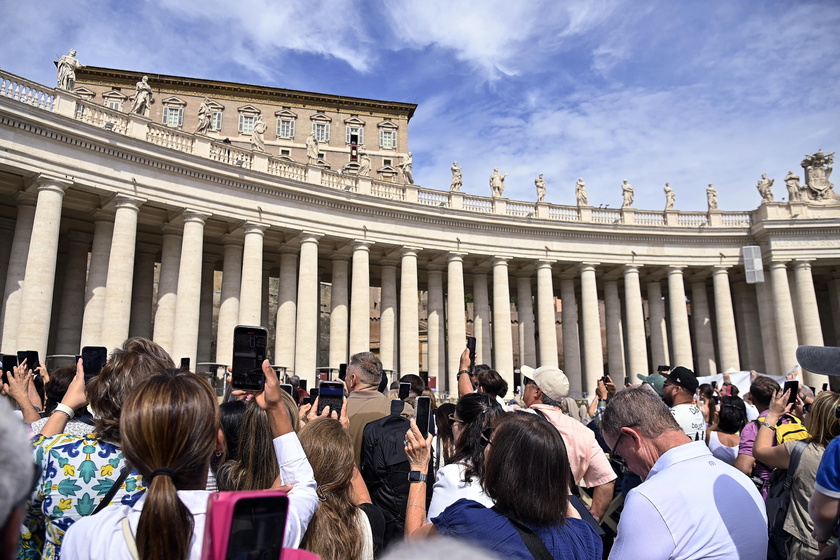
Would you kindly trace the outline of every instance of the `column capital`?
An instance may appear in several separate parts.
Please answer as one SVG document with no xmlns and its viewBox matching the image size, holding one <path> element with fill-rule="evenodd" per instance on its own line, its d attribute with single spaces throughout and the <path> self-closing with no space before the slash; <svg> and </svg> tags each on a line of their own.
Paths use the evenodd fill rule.
<svg viewBox="0 0 840 560">
<path fill-rule="evenodd" d="M 463 262 L 464 258 L 470 253 L 455 251 L 450 251 L 447 256 L 447 262 Z"/>
<path fill-rule="evenodd" d="M 639 270 L 641 267 L 641 265 L 631 264 L 625 264 L 622 269 L 622 272 L 623 270 L 625 276 L 628 274 L 639 274 Z"/>
<path fill-rule="evenodd" d="M 142 242 L 138 242 L 136 246 L 136 250 L 137 254 L 151 255 L 156 256 L 160 250 L 160 246 L 155 244 Z"/>
<path fill-rule="evenodd" d="M 48 189 L 63 192 L 69 187 L 73 185 L 73 179 L 55 177 L 47 174 L 40 173 L 34 177 L 30 185 L 34 186 L 38 191 Z"/>
<path fill-rule="evenodd" d="M 578 268 L 581 273 L 587 271 L 595 271 L 596 266 L 597 266 L 601 263 L 583 262 L 578 265 Z"/>
<path fill-rule="evenodd" d="M 392 259 L 379 259 L 378 261 L 381 268 L 396 268 L 400 263 L 398 260 Z"/>
<path fill-rule="evenodd" d="M 224 246 L 233 246 L 244 247 L 244 241 L 241 235 L 230 233 L 221 235 L 220 240 Z"/>
<path fill-rule="evenodd" d="M 412 256 L 416 257 L 418 252 L 422 250 L 422 247 L 408 246 L 403 246 L 400 250 L 402 257 L 408 256 Z"/>
<path fill-rule="evenodd" d="M 334 253 L 333 253 L 331 257 L 331 261 L 336 262 L 349 262 L 351 257 L 351 256 L 345 253 L 336 252 Z"/>
<path fill-rule="evenodd" d="M 771 260 L 768 265 L 771 269 L 785 268 L 786 270 L 788 261 L 786 260 Z"/>
<path fill-rule="evenodd" d="M 114 214 L 110 211 L 103 208 L 98 208 L 93 210 L 90 214 L 94 222 L 99 222 L 101 221 L 114 223 Z"/>
<path fill-rule="evenodd" d="M 19 191 L 15 194 L 15 198 L 19 206 L 35 206 L 37 201 L 37 197 L 34 193 L 26 191 Z"/>
<path fill-rule="evenodd" d="M 181 237 L 183 233 L 182 228 L 170 222 L 164 224 L 161 228 L 162 233 L 165 235 L 173 235 L 179 237 Z"/>
<path fill-rule="evenodd" d="M 251 221 L 247 221 L 242 225 L 245 235 L 256 233 L 262 236 L 266 230 L 269 226 L 269 224 L 260 222 Z"/>
<path fill-rule="evenodd" d="M 508 260 L 509 262 L 513 257 L 505 256 L 494 256 L 492 262 L 494 267 L 504 265 L 506 268 L 508 265 Z"/>
<path fill-rule="evenodd" d="M 324 234 L 315 232 L 303 231 L 299 235 L 301 246 L 305 243 L 313 243 L 317 244 Z"/>
<path fill-rule="evenodd" d="M 93 237 L 91 234 L 85 232 L 75 231 L 70 231 L 64 235 L 64 241 L 69 244 L 85 244 L 89 245 L 92 241 Z"/>
<path fill-rule="evenodd" d="M 536 267 L 538 270 L 547 268 L 551 270 L 553 266 L 557 261 L 553 260 L 545 259 L 539 259 L 537 262 Z"/>
<path fill-rule="evenodd" d="M 445 267 L 441 264 L 430 264 L 425 267 L 429 276 L 433 273 L 442 273 Z"/>
<path fill-rule="evenodd" d="M 120 193 L 116 193 L 108 203 L 114 205 L 115 209 L 128 208 L 138 211 L 141 205 L 146 202 L 146 199 Z"/>
<path fill-rule="evenodd" d="M 367 240 L 362 240 L 354 239 L 352 243 L 352 248 L 354 252 L 359 251 L 363 251 L 370 252 L 370 247 L 375 243 Z"/>
<path fill-rule="evenodd" d="M 668 276 L 677 275 L 683 275 L 683 270 L 688 267 L 685 265 L 668 265 L 667 270 Z"/>
<path fill-rule="evenodd" d="M 811 262 L 815 259 L 798 259 L 798 258 L 793 261 L 794 268 L 797 270 L 808 270 L 812 268 Z"/>
<path fill-rule="evenodd" d="M 182 212 L 182 216 L 185 224 L 188 223 L 199 223 L 204 224 L 211 215 L 210 213 L 192 209 L 186 209 Z"/>
<path fill-rule="evenodd" d="M 732 266 L 719 264 L 712 267 L 713 273 L 713 275 L 726 274 L 728 275 L 728 272 L 731 267 Z"/>
</svg>

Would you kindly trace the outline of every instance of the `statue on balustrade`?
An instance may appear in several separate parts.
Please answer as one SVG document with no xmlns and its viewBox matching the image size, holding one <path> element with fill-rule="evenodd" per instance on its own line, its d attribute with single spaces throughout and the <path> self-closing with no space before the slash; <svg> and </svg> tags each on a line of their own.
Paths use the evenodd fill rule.
<svg viewBox="0 0 840 560">
<path fill-rule="evenodd" d="M 674 206 L 675 202 L 675 193 L 674 191 L 666 181 L 665 185 L 664 190 L 666 198 L 666 203 L 665 210 L 672 210 Z"/>
<path fill-rule="evenodd" d="M 834 152 L 826 154 L 821 149 L 814 154 L 807 154 L 801 164 L 805 172 L 807 190 L 804 190 L 810 200 L 819 201 L 831 198 L 838 198 L 833 190 L 833 184 L 828 180 L 833 170 Z"/>
<path fill-rule="evenodd" d="M 540 174 L 538 178 L 535 179 L 535 183 L 537 194 L 537 198 L 538 198 L 537 202 L 543 203 L 546 192 L 546 183 L 543 178 L 543 174 Z"/>
<path fill-rule="evenodd" d="M 140 81 L 136 83 L 134 100 L 132 106 L 131 113 L 142 115 L 145 115 L 153 102 L 152 89 L 148 82 L 148 76 L 144 75 Z"/>
<path fill-rule="evenodd" d="M 494 168 L 494 170 L 490 177 L 490 185 L 493 198 L 498 198 L 502 197 L 504 190 L 504 181 L 508 174 L 502 175 L 498 170 L 498 168 Z"/>
<path fill-rule="evenodd" d="M 789 171 L 785 178 L 785 182 L 788 193 L 788 200 L 792 202 L 801 200 L 802 194 L 800 191 L 800 177 L 791 171 Z"/>
<path fill-rule="evenodd" d="M 622 208 L 627 208 L 631 207 L 634 201 L 634 189 L 630 183 L 625 179 L 622 184 L 622 193 L 623 199 Z"/>
<path fill-rule="evenodd" d="M 414 184 L 413 178 L 412 167 L 413 161 L 412 156 L 412 152 L 408 152 L 407 156 L 405 157 L 403 163 L 399 165 L 402 169 L 406 184 Z"/>
<path fill-rule="evenodd" d="M 370 172 L 371 166 L 371 161 L 370 156 L 365 152 L 360 153 L 360 166 L 358 172 L 358 176 L 368 176 Z"/>
<path fill-rule="evenodd" d="M 57 64 L 57 87 L 71 92 L 75 84 L 76 74 L 76 70 L 85 67 L 75 58 L 77 51 L 71 48 L 68 55 L 61 56 Z"/>
<path fill-rule="evenodd" d="M 307 138 L 306 143 L 306 148 L 308 164 L 317 164 L 319 157 L 319 142 L 316 137 L 313 130 Z"/>
<path fill-rule="evenodd" d="M 580 207 L 584 206 L 588 206 L 588 198 L 586 190 L 586 185 L 583 179 L 579 178 L 576 183 L 575 190 L 577 205 Z"/>
<path fill-rule="evenodd" d="M 707 200 L 708 206 L 708 210 L 711 211 L 718 210 L 717 191 L 710 182 L 706 189 Z"/>
<path fill-rule="evenodd" d="M 258 115 L 253 127 L 251 139 L 251 143 L 256 150 L 263 152 L 265 151 L 265 144 L 264 135 L 268 128 L 266 123 L 262 119 L 262 115 Z"/>
<path fill-rule="evenodd" d="M 450 192 L 459 192 L 463 184 L 462 179 L 462 171 L 459 166 L 457 161 L 454 161 L 451 167 L 452 177 L 450 188 Z"/>
<path fill-rule="evenodd" d="M 772 190 L 772 186 L 775 180 L 767 178 L 766 173 L 762 173 L 761 178 L 757 183 L 757 188 L 762 198 L 762 202 L 773 202 L 774 198 Z"/>
<path fill-rule="evenodd" d="M 205 97 L 200 106 L 198 112 L 198 124 L 195 133 L 200 134 L 206 134 L 212 124 L 212 110 L 209 98 Z"/>
</svg>

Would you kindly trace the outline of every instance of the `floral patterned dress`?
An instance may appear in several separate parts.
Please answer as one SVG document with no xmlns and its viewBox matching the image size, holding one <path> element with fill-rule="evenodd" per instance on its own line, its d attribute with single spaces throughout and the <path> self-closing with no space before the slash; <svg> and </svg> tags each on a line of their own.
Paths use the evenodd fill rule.
<svg viewBox="0 0 840 560">
<path fill-rule="evenodd" d="M 30 559 L 60 559 L 60 546 L 66 530 L 77 520 L 91 514 L 119 477 L 126 464 L 125 459 L 118 444 L 99 439 L 95 432 L 84 436 L 64 434 L 48 437 L 38 435 L 33 438 L 35 462 L 42 468 L 42 475 L 31 498 L 27 503 L 20 543 L 19 558 Z M 126 479 L 112 500 L 112 504 L 133 505 L 146 490 L 141 485 L 141 476 L 133 471 Z"/>
</svg>

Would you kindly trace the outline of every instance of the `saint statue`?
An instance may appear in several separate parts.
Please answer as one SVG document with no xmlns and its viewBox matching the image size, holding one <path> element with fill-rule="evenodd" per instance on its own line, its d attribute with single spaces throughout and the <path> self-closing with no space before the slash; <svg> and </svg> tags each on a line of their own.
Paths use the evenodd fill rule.
<svg viewBox="0 0 840 560">
<path fill-rule="evenodd" d="M 251 138 L 251 142 L 255 150 L 263 152 L 265 151 L 265 144 L 264 135 L 267 130 L 267 124 L 262 120 L 262 116 L 258 115 L 256 122 L 254 124 Z"/>
<path fill-rule="evenodd" d="M 57 87 L 71 92 L 75 84 L 76 70 L 85 67 L 75 57 L 77 50 L 71 49 L 68 54 L 61 57 L 57 64 Z"/>
<path fill-rule="evenodd" d="M 144 75 L 141 80 L 136 85 L 136 91 L 131 111 L 131 113 L 142 115 L 145 115 L 153 102 L 152 95 L 152 91 L 151 87 L 148 83 L 148 76 Z"/>
<path fill-rule="evenodd" d="M 666 203 L 665 210 L 672 210 L 674 206 L 675 202 L 675 193 L 668 183 L 666 181 L 665 185 L 664 190 L 666 198 Z"/>
<path fill-rule="evenodd" d="M 706 191 L 708 207 L 709 211 L 718 210 L 717 191 L 713 186 L 713 184 L 709 183 Z"/>
<path fill-rule="evenodd" d="M 586 185 L 583 179 L 579 178 L 577 181 L 575 188 L 575 192 L 578 206 L 588 206 L 588 199 L 586 191 Z"/>
<path fill-rule="evenodd" d="M 198 124 L 195 132 L 198 134 L 206 134 L 210 128 L 212 123 L 212 110 L 209 98 L 205 97 L 200 106 L 198 112 Z"/>
<path fill-rule="evenodd" d="M 789 201 L 797 201 L 801 199 L 800 184 L 800 177 L 796 175 L 791 171 L 789 171 L 785 178 L 785 184 L 787 188 Z"/>
<path fill-rule="evenodd" d="M 757 188 L 762 198 L 762 202 L 773 202 L 774 200 L 772 189 L 772 186 L 774 182 L 774 179 L 768 179 L 765 172 L 763 173 L 760 180 L 757 183 Z"/>
<path fill-rule="evenodd" d="M 622 208 L 627 208 L 631 207 L 634 201 L 634 190 L 631 184 L 625 179 L 622 184 L 622 193 L 623 199 Z"/>
<path fill-rule="evenodd" d="M 454 161 L 451 167 L 452 177 L 450 188 L 451 192 L 459 192 L 463 184 L 462 181 L 462 171 L 459 166 L 457 161 Z"/>
<path fill-rule="evenodd" d="M 405 157 L 403 163 L 399 166 L 402 168 L 405 179 L 407 184 L 414 184 L 413 178 L 412 167 L 413 161 L 412 156 L 412 152 L 408 152 L 407 156 Z"/>
<path fill-rule="evenodd" d="M 543 174 L 540 174 L 538 178 L 535 179 L 535 184 L 537 192 L 537 198 L 538 198 L 537 202 L 543 202 L 546 192 L 546 183 L 543 178 Z"/>
<path fill-rule="evenodd" d="M 360 166 L 358 171 L 358 175 L 363 176 L 368 176 L 370 171 L 371 165 L 371 161 L 370 157 L 366 152 L 362 152 L 360 156 Z"/>
<path fill-rule="evenodd" d="M 504 190 L 504 181 L 508 174 L 501 175 L 497 168 L 494 168 L 494 170 L 490 177 L 490 185 L 493 198 L 498 198 L 502 197 Z"/>
<path fill-rule="evenodd" d="M 318 160 L 319 150 L 319 142 L 316 137 L 313 131 L 307 138 L 306 143 L 306 147 L 308 164 L 317 164 Z"/>
</svg>

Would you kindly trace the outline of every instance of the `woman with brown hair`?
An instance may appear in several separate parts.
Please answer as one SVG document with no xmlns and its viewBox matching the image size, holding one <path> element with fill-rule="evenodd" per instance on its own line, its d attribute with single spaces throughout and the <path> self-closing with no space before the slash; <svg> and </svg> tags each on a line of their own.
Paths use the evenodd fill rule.
<svg viewBox="0 0 840 560">
<path fill-rule="evenodd" d="M 318 485 L 319 507 L 312 519 L 301 543 L 301 547 L 318 555 L 323 560 L 371 560 L 383 545 L 385 524 L 381 511 L 368 501 L 359 505 L 354 488 L 354 460 L 352 440 L 348 432 L 339 421 L 331 418 L 318 418 L 308 422 L 300 431 L 300 440 L 310 462 Z"/>
<path fill-rule="evenodd" d="M 124 404 L 123 448 L 128 459 L 142 475 L 148 486 L 145 496 L 132 506 L 124 505 L 105 509 L 100 514 L 78 521 L 67 534 L 62 552 L 64 559 L 128 559 L 153 560 L 163 558 L 178 560 L 201 558 L 206 509 L 210 492 L 204 490 L 211 456 L 223 446 L 218 428 L 218 407 L 214 391 L 205 380 L 191 373 L 170 370 L 155 375 L 140 385 Z M 284 547 L 296 547 L 318 503 L 312 471 L 293 431 L 289 415 L 279 395 L 282 391 L 275 373 L 266 359 L 262 367 L 266 377 L 264 391 L 256 395 L 255 402 L 268 413 L 279 469 L 290 486 Z"/>
</svg>

